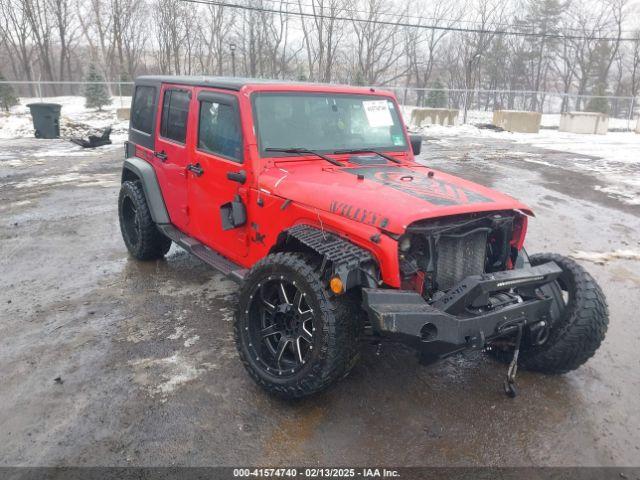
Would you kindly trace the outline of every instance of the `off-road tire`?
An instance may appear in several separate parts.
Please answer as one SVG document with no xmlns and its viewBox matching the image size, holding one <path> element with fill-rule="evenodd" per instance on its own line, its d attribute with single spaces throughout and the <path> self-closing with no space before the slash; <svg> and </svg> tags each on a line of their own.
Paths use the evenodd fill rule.
<svg viewBox="0 0 640 480">
<path fill-rule="evenodd" d="M 335 296 L 327 288 L 327 282 L 323 282 L 312 258 L 299 253 L 282 252 L 269 255 L 255 264 L 246 277 L 240 289 L 239 299 L 234 319 L 234 331 L 235 341 L 242 363 L 254 381 L 269 393 L 288 399 L 304 397 L 322 391 L 339 379 L 347 375 L 356 362 L 358 355 L 358 341 L 357 337 L 359 330 L 354 314 L 356 310 L 352 297 L 347 295 Z M 251 299 L 261 284 L 271 277 L 283 277 L 295 283 L 307 296 L 305 297 L 314 311 L 319 347 L 315 349 L 315 354 L 295 375 L 284 378 L 268 372 L 262 364 L 254 359 L 255 351 L 250 349 L 251 339 L 248 333 L 249 309 Z"/>
<path fill-rule="evenodd" d="M 139 260 L 152 260 L 161 258 L 169 251 L 172 242 L 158 230 L 151 216 L 142 185 L 139 181 L 124 181 L 121 186 L 118 203 L 119 220 L 122 235 L 125 245 L 133 257 Z"/>
<path fill-rule="evenodd" d="M 574 261 L 558 254 L 544 253 L 530 256 L 530 262 L 533 267 L 553 260 L 563 271 L 558 280 L 542 288 L 544 294 L 553 296 L 556 306 L 560 304 L 559 315 L 551 319 L 549 337 L 542 345 L 534 346 L 523 341 L 518 363 L 518 367 L 547 374 L 563 374 L 578 368 L 594 355 L 604 338 L 608 324 L 608 309 L 605 297 L 601 289 L 591 275 L 582 267 Z M 510 362 L 512 358 L 512 349 L 495 348 L 490 351 L 499 361 Z M 562 288 L 570 294 L 566 307 L 562 295 Z"/>
</svg>

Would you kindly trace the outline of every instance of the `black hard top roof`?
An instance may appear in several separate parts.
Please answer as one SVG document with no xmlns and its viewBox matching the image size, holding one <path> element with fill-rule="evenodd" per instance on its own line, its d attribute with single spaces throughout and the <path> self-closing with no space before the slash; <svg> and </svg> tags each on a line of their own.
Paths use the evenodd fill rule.
<svg viewBox="0 0 640 480">
<path fill-rule="evenodd" d="M 147 76 L 141 76 L 136 79 L 136 84 L 147 84 L 170 83 L 195 86 L 202 86 L 239 91 L 244 85 L 267 84 L 294 84 L 299 85 L 304 84 L 309 85 L 309 83 L 286 81 L 281 80 L 232 77 L 200 76 L 182 76 L 160 75 L 151 75 Z"/>
<path fill-rule="evenodd" d="M 138 76 L 135 81 L 136 85 L 140 84 L 153 85 L 158 85 L 162 83 L 169 83 L 183 85 L 209 87 L 237 91 L 247 85 L 287 85 L 296 86 L 319 87 L 334 89 L 347 89 L 359 93 L 373 92 L 374 89 L 367 87 L 311 82 L 305 82 L 286 80 L 264 79 L 236 77 L 198 76 L 156 75 Z M 376 92 L 382 90 L 375 88 Z"/>
</svg>

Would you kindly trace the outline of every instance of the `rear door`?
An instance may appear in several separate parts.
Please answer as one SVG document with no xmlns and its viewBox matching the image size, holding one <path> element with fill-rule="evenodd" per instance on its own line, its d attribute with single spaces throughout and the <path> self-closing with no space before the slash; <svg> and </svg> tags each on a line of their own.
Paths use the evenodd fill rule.
<svg viewBox="0 0 640 480">
<path fill-rule="evenodd" d="M 193 93 L 193 88 L 183 86 L 163 85 L 161 89 L 159 115 L 155 145 L 155 157 L 154 161 L 159 182 L 172 224 L 178 228 L 188 233 L 189 214 L 187 204 L 187 180 L 186 167 L 188 163 L 187 142 L 189 107 Z"/>
<path fill-rule="evenodd" d="M 237 173 L 244 169 L 243 162 L 243 145 L 238 103 L 236 95 L 205 89 L 197 89 L 197 126 L 193 129 L 195 136 L 192 163 L 196 164 L 197 168 L 188 172 L 188 200 L 191 219 L 191 230 L 196 238 L 231 259 L 237 259 L 247 255 L 247 224 L 234 227 L 228 224 L 230 202 L 239 198 L 246 206 L 246 188 L 240 183 L 227 179 L 227 173 Z"/>
</svg>

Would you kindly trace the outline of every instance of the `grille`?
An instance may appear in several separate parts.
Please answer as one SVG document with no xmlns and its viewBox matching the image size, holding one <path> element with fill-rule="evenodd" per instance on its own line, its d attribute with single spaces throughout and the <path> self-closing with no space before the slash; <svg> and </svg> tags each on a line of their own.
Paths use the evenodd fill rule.
<svg viewBox="0 0 640 480">
<path fill-rule="evenodd" d="M 439 239 L 437 246 L 437 282 L 439 290 L 445 290 L 450 288 L 469 275 L 475 275 L 483 273 L 486 255 L 487 231 L 483 230 L 457 237 L 455 236 L 444 236 Z"/>
</svg>

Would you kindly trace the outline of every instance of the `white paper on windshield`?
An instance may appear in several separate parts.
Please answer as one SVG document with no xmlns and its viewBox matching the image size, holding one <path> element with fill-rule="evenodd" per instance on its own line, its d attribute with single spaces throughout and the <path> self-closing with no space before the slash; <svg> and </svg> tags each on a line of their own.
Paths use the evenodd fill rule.
<svg viewBox="0 0 640 480">
<path fill-rule="evenodd" d="M 393 126 L 393 120 L 386 100 L 376 101 L 363 101 L 363 106 L 368 122 L 371 127 L 378 127 Z"/>
</svg>

